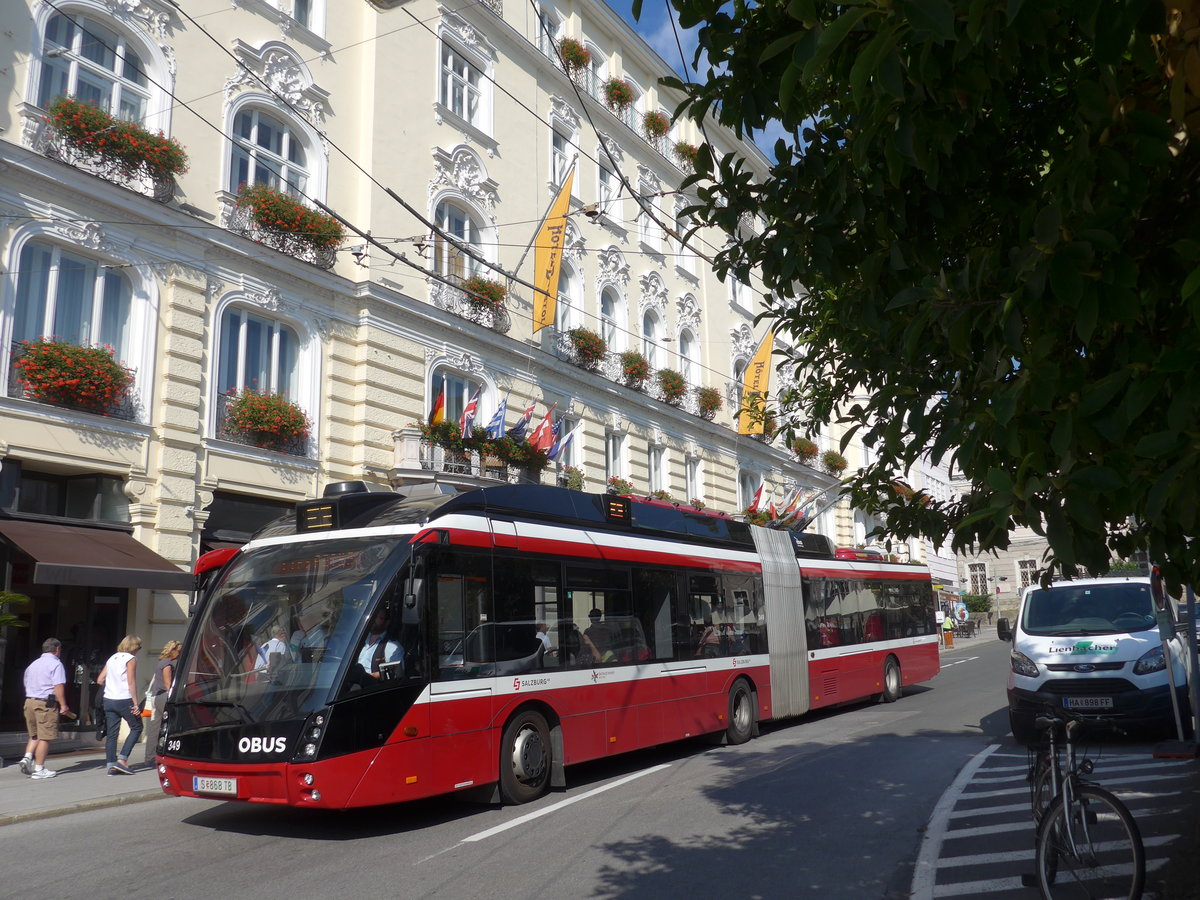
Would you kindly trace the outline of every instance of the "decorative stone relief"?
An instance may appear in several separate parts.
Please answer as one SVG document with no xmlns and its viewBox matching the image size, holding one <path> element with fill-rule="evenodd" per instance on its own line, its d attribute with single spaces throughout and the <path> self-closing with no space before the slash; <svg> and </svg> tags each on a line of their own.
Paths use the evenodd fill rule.
<svg viewBox="0 0 1200 900">
<path fill-rule="evenodd" d="M 668 292 L 660 276 L 656 273 L 650 272 L 639 277 L 639 283 L 641 287 L 641 297 L 639 307 L 639 315 L 643 315 L 648 309 L 654 309 L 661 313 L 665 313 L 668 307 Z"/>
<path fill-rule="evenodd" d="M 731 345 L 730 361 L 731 365 L 739 359 L 749 360 L 752 356 L 757 345 L 753 332 L 748 324 L 743 323 L 730 331 Z"/>
<path fill-rule="evenodd" d="M 553 94 L 550 99 L 550 117 L 552 121 L 556 119 L 569 128 L 572 133 L 578 130 L 580 123 L 580 119 L 577 113 L 567 100 Z"/>
<path fill-rule="evenodd" d="M 640 194 L 659 194 L 662 190 L 662 185 L 661 181 L 655 173 L 649 167 L 639 164 L 637 168 L 638 172 L 638 189 Z"/>
<path fill-rule="evenodd" d="M 701 311 L 697 300 L 690 292 L 679 297 L 676 302 L 677 316 L 677 325 L 680 330 L 688 328 L 698 331 L 701 321 Z"/>
<path fill-rule="evenodd" d="M 95 221 L 83 222 L 76 220 L 60 220 L 51 224 L 48 229 L 52 233 L 78 246 L 95 251 L 111 254 L 115 252 L 115 247 L 108 239 L 103 227 Z"/>
<path fill-rule="evenodd" d="M 432 368 L 435 364 L 447 366 L 470 375 L 478 377 L 482 380 L 487 378 L 488 373 L 480 358 L 468 352 L 462 351 L 456 351 L 427 347 L 424 354 L 427 368 Z"/>
<path fill-rule="evenodd" d="M 624 154 L 620 147 L 615 140 L 605 133 L 599 133 L 602 149 L 598 154 L 598 158 L 603 162 L 609 162 L 610 157 L 612 162 L 619 166 L 624 160 Z M 602 151 L 607 149 L 607 154 Z"/>
<path fill-rule="evenodd" d="M 443 33 L 449 33 L 458 44 L 482 57 L 492 60 L 497 59 L 497 52 L 490 42 L 470 23 L 453 12 L 443 9 L 441 23 L 439 30 Z"/>
<path fill-rule="evenodd" d="M 280 291 L 273 286 L 260 291 L 249 289 L 245 291 L 244 297 L 247 301 L 256 305 L 265 310 L 278 313 L 285 305 Z"/>
<path fill-rule="evenodd" d="M 599 294 L 602 287 L 608 284 L 616 285 L 623 290 L 627 288 L 630 278 L 630 268 L 621 251 L 614 245 L 600 251 L 598 259 L 599 269 L 596 281 L 597 289 L 595 293 Z"/>
<path fill-rule="evenodd" d="M 176 74 L 177 65 L 173 48 L 169 42 L 173 30 L 171 18 L 158 4 L 147 3 L 143 0 L 104 0 L 104 4 L 112 18 L 126 26 L 140 30 L 152 38 L 162 53 L 172 76 Z"/>
<path fill-rule="evenodd" d="M 308 66 L 287 45 L 274 41 L 268 42 L 258 49 L 238 40 L 234 52 L 245 67 L 226 81 L 224 91 L 227 102 L 243 89 L 261 89 L 264 84 L 281 97 L 291 108 L 319 130 L 323 127 L 327 111 L 328 92 L 314 85 Z"/>
<path fill-rule="evenodd" d="M 627 431 L 627 426 L 623 416 L 618 412 L 613 412 L 609 414 L 606 426 L 609 431 L 618 434 L 623 434 Z"/>
<path fill-rule="evenodd" d="M 431 198 L 437 191 L 447 187 L 454 188 L 487 212 L 493 225 L 496 221 L 496 205 L 498 201 L 498 184 L 489 178 L 483 162 L 472 149 L 461 145 L 450 153 L 438 148 L 434 148 L 435 173 L 429 184 L 428 194 Z"/>
<path fill-rule="evenodd" d="M 581 266 L 583 262 L 586 250 L 585 241 L 576 225 L 568 219 L 566 229 L 563 254 L 565 258 Z"/>
</svg>

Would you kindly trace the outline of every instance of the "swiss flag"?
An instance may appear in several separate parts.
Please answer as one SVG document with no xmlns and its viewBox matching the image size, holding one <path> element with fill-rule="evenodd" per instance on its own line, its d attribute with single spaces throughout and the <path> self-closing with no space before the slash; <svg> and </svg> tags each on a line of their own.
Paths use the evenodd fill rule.
<svg viewBox="0 0 1200 900">
<path fill-rule="evenodd" d="M 529 438 L 530 445 L 537 450 L 548 451 L 554 446 L 555 436 L 552 418 L 557 404 L 553 404 L 549 409 L 542 420 Z"/>
</svg>

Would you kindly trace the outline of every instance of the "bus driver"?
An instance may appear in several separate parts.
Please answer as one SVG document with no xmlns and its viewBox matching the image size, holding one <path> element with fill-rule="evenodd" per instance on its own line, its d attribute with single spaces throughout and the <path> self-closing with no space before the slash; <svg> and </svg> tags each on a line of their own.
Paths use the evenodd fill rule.
<svg viewBox="0 0 1200 900">
<path fill-rule="evenodd" d="M 387 629 L 387 619 L 383 609 L 379 609 L 373 614 L 363 646 L 358 657 L 358 664 L 362 667 L 363 673 L 377 680 L 381 678 L 380 667 L 386 663 L 399 663 L 395 668 L 398 672 L 403 670 L 404 653 L 403 648 L 399 643 L 388 638 Z"/>
</svg>

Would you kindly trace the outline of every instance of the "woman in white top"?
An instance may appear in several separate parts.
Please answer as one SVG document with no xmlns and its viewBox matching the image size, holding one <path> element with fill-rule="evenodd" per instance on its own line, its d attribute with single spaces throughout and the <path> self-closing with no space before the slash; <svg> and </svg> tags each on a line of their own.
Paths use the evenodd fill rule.
<svg viewBox="0 0 1200 900">
<path fill-rule="evenodd" d="M 106 758 L 108 775 L 131 775 L 135 772 L 128 766 L 127 761 L 143 730 L 143 724 L 137 699 L 136 678 L 136 653 L 142 648 L 142 640 L 137 635 L 128 635 L 118 644 L 117 652 L 109 658 L 97 679 L 97 684 L 103 685 L 103 702 L 107 725 Z M 120 754 L 115 753 L 121 719 L 129 725 L 129 731 Z"/>
</svg>

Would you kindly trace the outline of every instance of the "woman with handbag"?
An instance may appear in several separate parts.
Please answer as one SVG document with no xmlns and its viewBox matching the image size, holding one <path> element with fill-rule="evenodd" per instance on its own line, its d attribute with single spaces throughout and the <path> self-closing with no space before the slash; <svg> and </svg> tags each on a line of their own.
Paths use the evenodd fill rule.
<svg viewBox="0 0 1200 900">
<path fill-rule="evenodd" d="M 144 750 L 144 762 L 151 766 L 155 761 L 156 751 L 161 725 L 161 719 L 168 693 L 173 682 L 175 664 L 180 654 L 182 643 L 177 640 L 171 640 L 164 645 L 145 699 L 145 707 L 150 710 L 149 721 L 147 725 Z"/>
<path fill-rule="evenodd" d="M 108 659 L 96 682 L 103 687 L 104 705 L 107 729 L 106 746 L 107 775 L 134 775 L 127 762 L 130 753 L 140 737 L 143 729 L 142 719 L 136 695 L 136 654 L 143 644 L 139 636 L 127 635 L 119 644 L 116 652 Z M 122 719 L 129 725 L 129 733 L 118 756 L 115 748 Z"/>
</svg>

